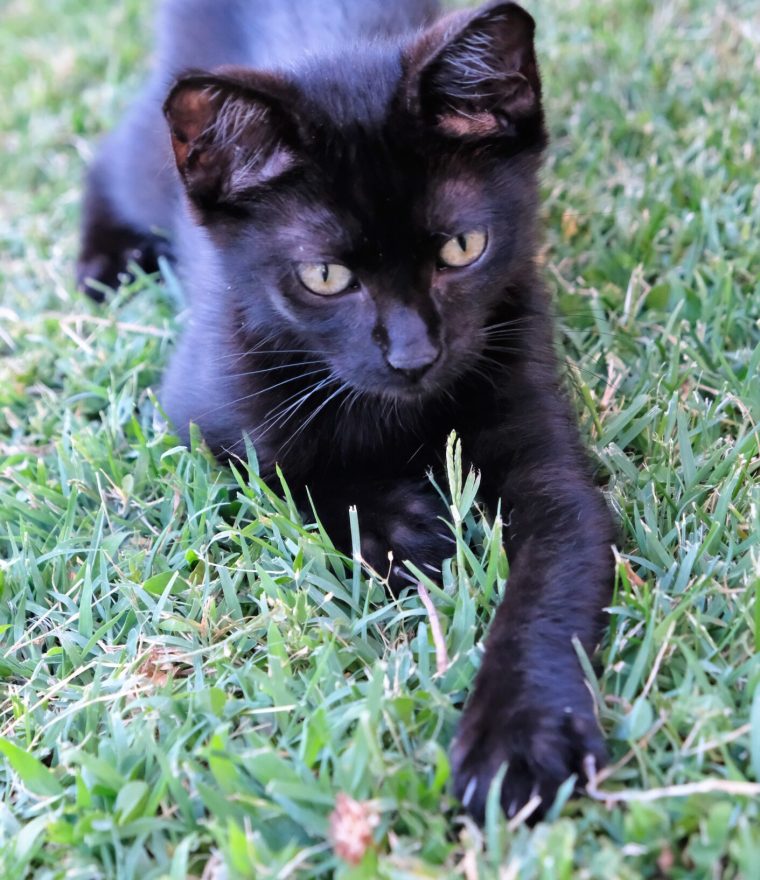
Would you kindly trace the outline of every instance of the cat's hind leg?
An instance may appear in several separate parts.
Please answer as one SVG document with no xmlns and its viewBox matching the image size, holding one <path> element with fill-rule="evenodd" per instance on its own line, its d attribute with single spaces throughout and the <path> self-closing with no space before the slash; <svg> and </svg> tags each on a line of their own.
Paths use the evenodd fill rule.
<svg viewBox="0 0 760 880">
<path fill-rule="evenodd" d="M 82 214 L 80 248 L 76 269 L 76 284 L 79 289 L 97 301 L 104 300 L 104 288 L 116 288 L 123 279 L 130 276 L 130 266 L 135 265 L 147 273 L 158 271 L 160 257 L 172 257 L 169 235 L 175 202 L 173 168 L 168 151 L 169 137 L 157 97 L 149 93 L 140 98 L 120 126 L 104 140 L 87 174 Z"/>
<path fill-rule="evenodd" d="M 89 176 L 83 210 L 81 242 L 76 268 L 76 287 L 97 301 L 103 301 L 105 297 L 103 287 L 116 289 L 121 281 L 131 275 L 130 267 L 133 263 L 146 273 L 158 272 L 160 256 L 171 257 L 171 249 L 168 239 L 148 229 L 133 226 L 119 217 L 116 209 L 111 203 L 103 182 L 98 181 L 97 166 Z"/>
</svg>

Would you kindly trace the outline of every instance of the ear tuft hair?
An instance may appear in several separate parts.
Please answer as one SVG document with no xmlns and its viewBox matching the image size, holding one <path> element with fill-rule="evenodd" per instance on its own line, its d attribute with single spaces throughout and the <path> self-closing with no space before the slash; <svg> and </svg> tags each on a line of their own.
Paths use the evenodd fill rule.
<svg viewBox="0 0 760 880">
<path fill-rule="evenodd" d="M 239 79 L 231 72 L 184 75 L 173 87 L 164 105 L 164 112 L 169 124 L 177 167 L 191 200 L 200 208 L 228 207 L 253 196 L 256 189 L 298 164 L 293 126 L 283 105 L 284 85 L 277 77 L 245 71 Z"/>
<path fill-rule="evenodd" d="M 514 136 L 528 125 L 542 131 L 541 86 L 533 43 L 535 24 L 531 16 L 515 2 L 496 2 L 472 13 L 458 13 L 448 17 L 425 33 L 411 48 L 407 55 L 409 105 L 428 123 L 446 135 L 467 140 L 499 136 Z"/>
</svg>

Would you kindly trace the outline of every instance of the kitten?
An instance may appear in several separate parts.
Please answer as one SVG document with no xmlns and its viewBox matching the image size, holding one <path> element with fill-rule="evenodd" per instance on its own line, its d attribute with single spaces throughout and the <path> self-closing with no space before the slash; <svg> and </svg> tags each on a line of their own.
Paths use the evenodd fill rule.
<svg viewBox="0 0 760 880">
<path fill-rule="evenodd" d="M 437 571 L 453 549 L 437 518 L 445 511 L 426 478 L 428 469 L 440 475 L 446 436 L 456 429 L 472 465 L 481 471 L 483 502 L 503 509 L 511 577 L 452 750 L 455 791 L 471 814 L 482 820 L 490 781 L 507 761 L 500 802 L 511 815 L 537 792 L 544 812 L 570 773 L 584 779 L 584 758 L 604 762 L 605 749 L 572 639 L 593 651 L 611 589 L 613 528 L 605 503 L 593 484 L 571 408 L 563 395 L 552 340 L 550 306 L 536 267 L 537 179 L 546 139 L 532 18 L 516 3 L 500 2 L 437 19 L 433 0 L 215 0 L 173 0 L 164 5 L 157 66 L 146 91 L 103 147 L 89 174 L 78 282 L 92 293 L 89 278 L 112 286 L 132 258 L 151 270 L 162 253 L 175 260 L 190 299 L 189 320 L 165 377 L 160 399 L 183 437 L 193 421 L 220 460 L 244 453 L 244 437 L 253 439 L 264 475 L 279 464 L 306 506 L 306 487 L 339 546 L 349 548 L 347 507 L 358 504 L 364 557 L 383 573 L 392 550 L 391 586 L 404 586 L 404 559 Z"/>
</svg>

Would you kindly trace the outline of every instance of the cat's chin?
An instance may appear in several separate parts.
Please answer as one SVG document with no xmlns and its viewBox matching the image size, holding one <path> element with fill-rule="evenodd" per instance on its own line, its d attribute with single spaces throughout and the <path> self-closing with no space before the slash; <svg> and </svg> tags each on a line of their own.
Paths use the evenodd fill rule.
<svg viewBox="0 0 760 880">
<path fill-rule="evenodd" d="M 378 388 L 365 392 L 381 401 L 397 403 L 408 406 L 420 406 L 436 399 L 443 393 L 443 389 L 437 385 L 416 385 L 407 387 L 396 388 L 390 387 Z"/>
<path fill-rule="evenodd" d="M 415 382 L 387 381 L 383 383 L 359 384 L 354 381 L 350 384 L 358 391 L 367 396 L 383 402 L 389 402 L 418 405 L 434 400 L 445 393 L 445 385 L 439 381 L 424 380 Z"/>
</svg>

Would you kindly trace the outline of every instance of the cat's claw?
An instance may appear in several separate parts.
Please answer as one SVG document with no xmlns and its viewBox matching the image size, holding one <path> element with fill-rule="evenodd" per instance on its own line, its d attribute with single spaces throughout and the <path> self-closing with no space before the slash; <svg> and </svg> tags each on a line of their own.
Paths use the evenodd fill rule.
<svg viewBox="0 0 760 880">
<path fill-rule="evenodd" d="M 493 704 L 482 708 L 476 702 L 466 710 L 452 749 L 454 791 L 465 809 L 480 823 L 484 821 L 490 786 L 503 765 L 507 765 L 499 801 L 506 816 L 511 819 L 539 796 L 540 801 L 525 819 L 532 824 L 544 816 L 553 803 L 560 786 L 575 773 L 580 787 L 587 782 L 593 783 L 597 767 L 604 763 L 606 754 L 602 735 L 591 709 L 555 712 L 539 703 L 513 711 L 495 709 Z"/>
<path fill-rule="evenodd" d="M 467 809 L 477 789 L 478 780 L 476 776 L 470 777 L 470 779 L 461 798 L 462 805 Z"/>
</svg>

